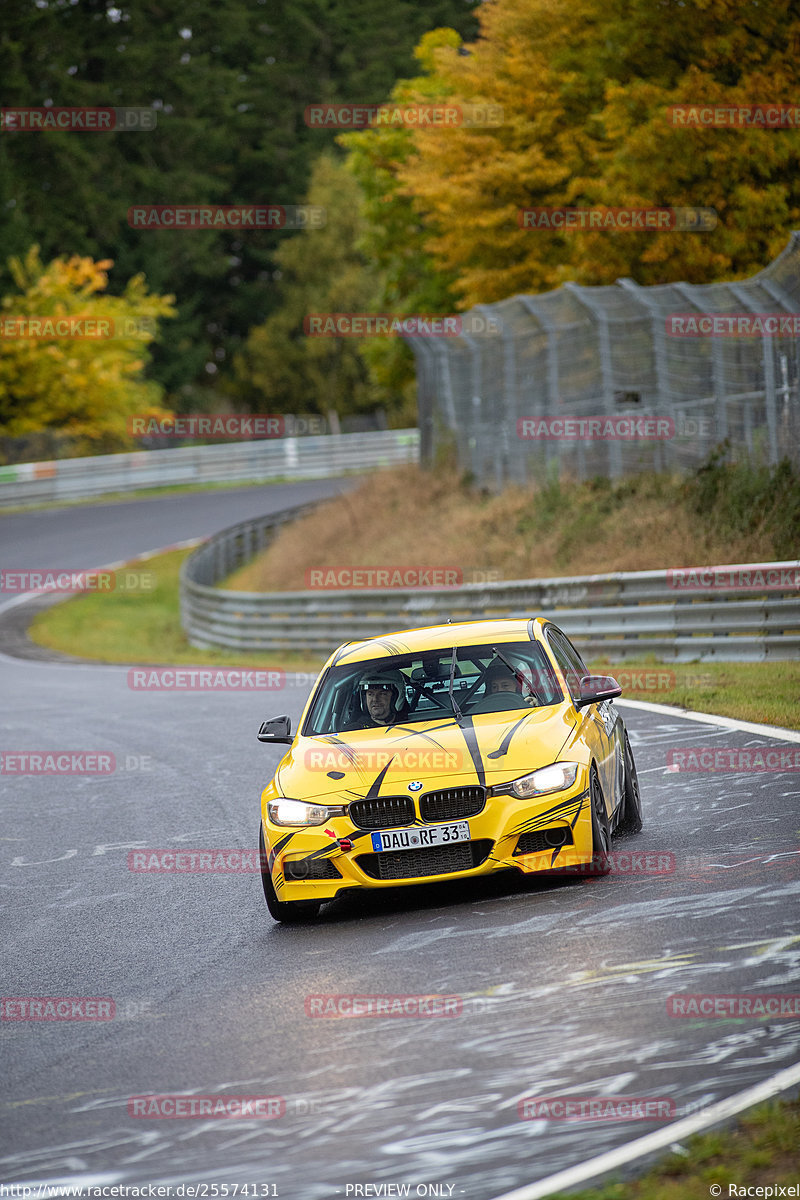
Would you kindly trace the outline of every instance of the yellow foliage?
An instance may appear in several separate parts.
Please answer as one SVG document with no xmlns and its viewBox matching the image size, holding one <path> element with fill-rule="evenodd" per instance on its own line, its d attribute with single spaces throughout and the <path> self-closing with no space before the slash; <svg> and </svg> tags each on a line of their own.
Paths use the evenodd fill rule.
<svg viewBox="0 0 800 1200">
<path fill-rule="evenodd" d="M 430 76 L 414 82 L 419 103 L 436 94 L 456 103 L 490 103 L 503 108 L 503 124 L 481 128 L 433 126 L 410 129 L 395 172 L 426 228 L 425 248 L 438 269 L 453 274 L 463 307 L 558 286 L 567 279 L 602 285 L 626 275 L 646 285 L 683 279 L 698 283 L 751 274 L 775 257 L 800 219 L 800 128 L 682 128 L 670 116 L 671 105 L 789 105 L 796 108 L 796 49 L 800 42 L 800 12 L 792 0 L 704 0 L 695 4 L 646 0 L 489 0 L 479 7 L 480 39 L 462 50 L 452 39 L 422 42 L 417 56 Z M 520 208 L 537 207 L 691 207 L 716 209 L 719 224 L 712 232 L 521 229 L 516 221 Z"/>
<path fill-rule="evenodd" d="M 9 268 L 19 292 L 0 299 L 0 434 L 13 437 L 46 430 L 67 432 L 81 450 L 118 450 L 135 444 L 126 427 L 132 415 L 168 415 L 161 403 L 164 389 L 142 375 L 148 360 L 147 347 L 157 336 L 157 319 L 175 316 L 174 296 L 149 295 L 141 274 L 129 280 L 121 297 L 106 294 L 111 259 L 96 261 L 86 257 L 58 258 L 43 266 L 37 247 L 32 247 L 23 259 L 10 259 Z"/>
</svg>

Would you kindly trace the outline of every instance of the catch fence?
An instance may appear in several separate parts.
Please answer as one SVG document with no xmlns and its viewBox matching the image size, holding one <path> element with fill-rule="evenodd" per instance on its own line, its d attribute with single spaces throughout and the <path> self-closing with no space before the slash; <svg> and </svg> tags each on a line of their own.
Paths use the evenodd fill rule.
<svg viewBox="0 0 800 1200">
<path fill-rule="evenodd" d="M 800 312 L 800 233 L 795 232 L 780 257 L 755 276 L 739 282 L 692 285 L 684 283 L 645 287 L 625 278 L 610 286 L 586 287 L 571 283 L 542 295 L 522 295 L 474 309 L 463 318 L 464 333 L 446 337 L 405 335 L 416 357 L 422 462 L 432 463 L 440 447 L 454 443 L 461 468 L 469 470 L 479 484 L 499 490 L 508 483 L 533 483 L 551 474 L 583 479 L 596 475 L 616 478 L 643 470 L 687 470 L 698 467 L 727 438 L 734 452 L 772 465 L 785 456 L 800 466 L 800 320 L 792 317 Z M 743 318 L 732 325 L 713 316 Z"/>
</svg>

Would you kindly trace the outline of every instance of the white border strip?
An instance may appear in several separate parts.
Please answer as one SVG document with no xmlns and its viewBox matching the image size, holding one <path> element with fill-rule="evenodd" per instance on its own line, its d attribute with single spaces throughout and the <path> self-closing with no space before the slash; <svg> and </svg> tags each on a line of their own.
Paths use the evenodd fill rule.
<svg viewBox="0 0 800 1200">
<path fill-rule="evenodd" d="M 615 704 L 708 724 L 713 724 L 729 729 L 773 737 L 784 741 L 800 742 L 800 732 L 764 724 L 754 723 L 718 715 L 695 712 L 678 706 L 663 705 L 644 701 L 615 699 Z"/>
<path fill-rule="evenodd" d="M 643 1156 L 665 1148 L 680 1140 L 717 1124 L 800 1083 L 800 1063 L 780 1071 L 769 1079 L 733 1096 L 712 1105 L 703 1112 L 694 1114 L 618 1148 L 556 1173 L 544 1179 L 503 1194 L 493 1200 L 542 1200 L 556 1192 L 579 1185 Z"/>
</svg>

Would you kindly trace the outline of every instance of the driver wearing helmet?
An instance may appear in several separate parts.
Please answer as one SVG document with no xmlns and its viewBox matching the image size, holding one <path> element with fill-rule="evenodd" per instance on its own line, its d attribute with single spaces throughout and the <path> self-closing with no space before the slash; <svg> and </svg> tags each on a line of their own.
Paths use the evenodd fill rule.
<svg viewBox="0 0 800 1200">
<path fill-rule="evenodd" d="M 521 695 L 525 704 L 529 705 L 538 703 L 533 673 L 529 665 L 522 660 L 512 661 L 513 671 L 501 659 L 495 659 L 487 668 L 485 676 L 486 690 L 483 696 L 487 697 L 503 693 L 515 693 Z"/>
<path fill-rule="evenodd" d="M 395 670 L 379 671 L 373 670 L 362 677 L 358 686 L 361 710 L 367 719 L 367 726 L 385 726 L 403 719 L 406 712 L 406 696 L 405 681 L 400 671 Z"/>
<path fill-rule="evenodd" d="M 520 679 L 510 671 L 508 667 L 501 660 L 495 660 L 487 669 L 485 677 L 487 696 L 505 692 L 513 693 L 514 692 L 521 693 L 522 689 Z"/>
</svg>

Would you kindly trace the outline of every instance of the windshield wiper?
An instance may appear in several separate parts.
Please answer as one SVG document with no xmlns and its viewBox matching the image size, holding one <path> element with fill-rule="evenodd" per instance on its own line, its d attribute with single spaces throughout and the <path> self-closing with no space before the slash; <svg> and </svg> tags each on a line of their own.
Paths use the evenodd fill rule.
<svg viewBox="0 0 800 1200">
<path fill-rule="evenodd" d="M 449 695 L 454 714 L 459 725 L 462 719 L 462 713 L 454 694 L 454 681 L 456 665 L 456 646 L 452 651 L 452 658 L 449 681 Z"/>
</svg>

